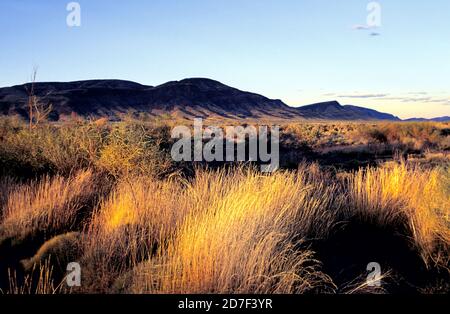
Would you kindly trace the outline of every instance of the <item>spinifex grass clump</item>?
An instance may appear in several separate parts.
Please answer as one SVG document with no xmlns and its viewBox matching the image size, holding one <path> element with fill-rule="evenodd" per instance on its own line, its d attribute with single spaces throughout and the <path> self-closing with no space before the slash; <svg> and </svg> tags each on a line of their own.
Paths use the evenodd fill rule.
<svg viewBox="0 0 450 314">
<path fill-rule="evenodd" d="M 92 220 L 87 228 L 84 243 L 84 250 L 83 263 L 86 264 L 89 290 L 105 289 L 110 286 L 119 275 L 150 256 L 152 252 L 163 240 L 174 232 L 178 224 L 190 209 L 190 199 L 180 182 L 169 179 L 162 181 L 148 177 L 133 176 L 119 181 L 115 189 L 101 203 L 98 210 L 94 212 Z"/>
<path fill-rule="evenodd" d="M 415 245 L 426 264 L 433 262 L 446 267 L 449 261 L 449 251 L 450 235 L 449 222 L 450 196 L 448 192 L 449 184 L 449 174 L 438 168 L 424 170 L 417 167 L 408 166 L 404 161 L 400 163 L 391 163 L 379 168 L 370 168 L 359 171 L 348 179 L 349 202 L 352 213 L 369 220 L 375 221 L 381 225 L 405 224 L 409 229 Z"/>
<path fill-rule="evenodd" d="M 91 170 L 83 170 L 67 178 L 59 176 L 51 177 L 46 176 L 39 181 L 33 181 L 27 184 L 20 184 L 11 190 L 8 196 L 7 204 L 5 205 L 0 228 L 3 238 L 10 237 L 17 239 L 23 238 L 34 235 L 38 232 L 46 232 L 50 233 L 59 230 L 71 229 L 80 211 L 95 197 L 97 190 L 95 177 Z"/>
<path fill-rule="evenodd" d="M 209 180 L 205 180 L 205 174 L 197 174 L 200 182 L 194 182 L 191 190 L 200 210 L 191 212 L 173 235 L 161 246 L 156 257 L 149 260 L 135 279 L 132 291 L 141 292 L 194 293 L 299 293 L 322 288 L 329 284 L 329 278 L 319 270 L 319 262 L 314 260 L 313 253 L 301 245 L 302 238 L 314 235 L 318 236 L 326 234 L 333 221 L 334 214 L 327 210 L 328 200 L 326 196 L 330 190 L 319 183 L 316 187 L 307 182 L 305 173 L 280 173 L 264 176 L 252 170 L 231 172 L 225 177 L 223 171 L 214 176 L 209 175 Z M 200 195 L 201 191 L 215 192 L 213 194 Z"/>
</svg>

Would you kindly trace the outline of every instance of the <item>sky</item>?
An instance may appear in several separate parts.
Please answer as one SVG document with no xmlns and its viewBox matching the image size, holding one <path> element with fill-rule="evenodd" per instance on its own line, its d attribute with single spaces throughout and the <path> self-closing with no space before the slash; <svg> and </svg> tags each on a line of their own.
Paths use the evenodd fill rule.
<svg viewBox="0 0 450 314">
<path fill-rule="evenodd" d="M 78 0 L 80 26 L 68 26 L 67 16 L 78 12 L 66 10 L 70 0 L 0 0 L 0 87 L 28 82 L 34 67 L 38 68 L 37 81 L 69 81 L 101 78 L 130 80 L 151 86 L 190 77 L 207 77 L 237 88 L 262 94 L 270 98 L 279 99 L 294 107 L 322 101 L 337 100 L 341 103 L 367 107 L 394 114 L 402 118 L 450 115 L 450 1 L 446 0 L 384 0 L 368 6 L 368 0 Z"/>
</svg>

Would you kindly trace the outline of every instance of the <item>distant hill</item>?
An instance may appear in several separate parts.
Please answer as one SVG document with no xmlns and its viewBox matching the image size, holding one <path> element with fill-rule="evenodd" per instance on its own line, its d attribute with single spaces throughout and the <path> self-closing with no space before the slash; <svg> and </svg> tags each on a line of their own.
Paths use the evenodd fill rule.
<svg viewBox="0 0 450 314">
<path fill-rule="evenodd" d="M 382 120 L 401 121 L 398 117 L 390 114 L 378 112 L 378 111 L 366 108 L 348 105 L 342 106 L 336 101 L 332 101 L 328 102 L 324 102 L 300 107 L 298 109 L 304 116 L 317 118 L 320 119 L 352 120 Z"/>
<path fill-rule="evenodd" d="M 411 122 L 431 122 L 429 121 L 438 122 L 450 122 L 450 116 L 441 116 L 443 117 L 429 118 L 431 119 L 421 118 L 412 118 L 404 120 L 404 121 Z"/>
<path fill-rule="evenodd" d="M 392 115 L 365 108 L 347 105 L 343 106 L 335 101 L 316 104 L 295 108 L 287 105 L 280 100 L 273 100 L 258 94 L 239 90 L 210 79 L 202 78 L 192 78 L 179 81 L 172 81 L 155 87 L 143 85 L 134 82 L 119 80 L 93 80 L 70 82 L 57 82 L 35 83 L 34 87 L 35 95 L 39 97 L 42 103 L 52 105 L 53 109 L 51 118 L 57 120 L 73 114 L 84 116 L 118 118 L 121 114 L 129 112 L 138 113 L 143 112 L 154 115 L 167 114 L 187 118 L 200 117 L 204 118 L 214 116 L 228 118 L 258 118 L 303 119 L 351 120 L 387 120 L 396 121 L 401 120 Z M 7 115 L 18 114 L 27 118 L 27 90 L 31 88 L 30 84 L 0 88 L 0 114 Z"/>
</svg>

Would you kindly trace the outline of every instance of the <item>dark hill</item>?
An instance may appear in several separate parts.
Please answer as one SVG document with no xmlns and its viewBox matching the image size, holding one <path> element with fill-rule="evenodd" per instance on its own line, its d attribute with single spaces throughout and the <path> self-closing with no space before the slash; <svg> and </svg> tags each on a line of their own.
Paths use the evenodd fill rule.
<svg viewBox="0 0 450 314">
<path fill-rule="evenodd" d="M 429 121 L 438 122 L 450 122 L 450 116 L 441 116 L 443 117 L 429 118 L 431 119 L 423 118 L 413 118 L 407 119 L 404 121 L 411 122 L 431 122 Z"/>
<path fill-rule="evenodd" d="M 75 113 L 82 116 L 107 117 L 116 118 L 121 114 L 129 112 L 139 113 L 144 112 L 155 115 L 164 113 L 189 118 L 214 116 L 232 118 L 325 119 L 342 120 L 399 120 L 397 117 L 361 107 L 349 106 L 343 106 L 335 101 L 310 105 L 297 108 L 290 107 L 280 100 L 273 100 L 258 94 L 239 90 L 210 79 L 202 78 L 192 78 L 179 81 L 172 81 L 155 87 L 143 85 L 134 82 L 119 80 L 93 80 L 69 82 L 47 82 L 34 84 L 34 93 L 44 105 L 51 104 L 53 108 L 52 117 L 58 119 Z M 0 113 L 5 115 L 18 114 L 26 118 L 28 93 L 31 88 L 30 84 L 0 88 Z"/>
<path fill-rule="evenodd" d="M 340 105 L 337 101 L 329 101 L 331 102 L 326 102 L 303 106 L 298 109 L 304 116 L 317 118 L 322 119 L 349 120 L 386 120 L 399 121 L 399 118 L 390 114 L 382 113 L 371 109 L 360 107 L 348 105 L 344 106 Z"/>
</svg>

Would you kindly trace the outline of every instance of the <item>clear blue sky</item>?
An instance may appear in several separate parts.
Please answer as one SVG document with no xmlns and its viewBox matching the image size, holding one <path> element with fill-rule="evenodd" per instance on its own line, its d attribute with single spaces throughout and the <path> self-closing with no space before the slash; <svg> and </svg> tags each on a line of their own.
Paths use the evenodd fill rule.
<svg viewBox="0 0 450 314">
<path fill-rule="evenodd" d="M 133 0 L 127 1 L 105 0 L 78 0 L 81 7 L 81 27 L 69 28 L 66 23 L 66 5 L 71 1 L 57 0 L 0 0 L 0 87 L 24 83 L 28 80 L 34 66 L 39 66 L 38 81 L 66 81 L 99 78 L 127 79 L 150 85 L 155 85 L 188 77 L 209 77 L 235 87 L 260 93 L 272 98 L 279 98 L 291 105 L 302 105 L 319 101 L 337 99 L 342 103 L 369 107 L 396 114 L 402 117 L 450 115 L 450 0 L 415 1 L 409 0 L 380 0 L 382 26 L 374 30 L 357 30 L 352 26 L 366 23 L 368 0 Z"/>
</svg>

